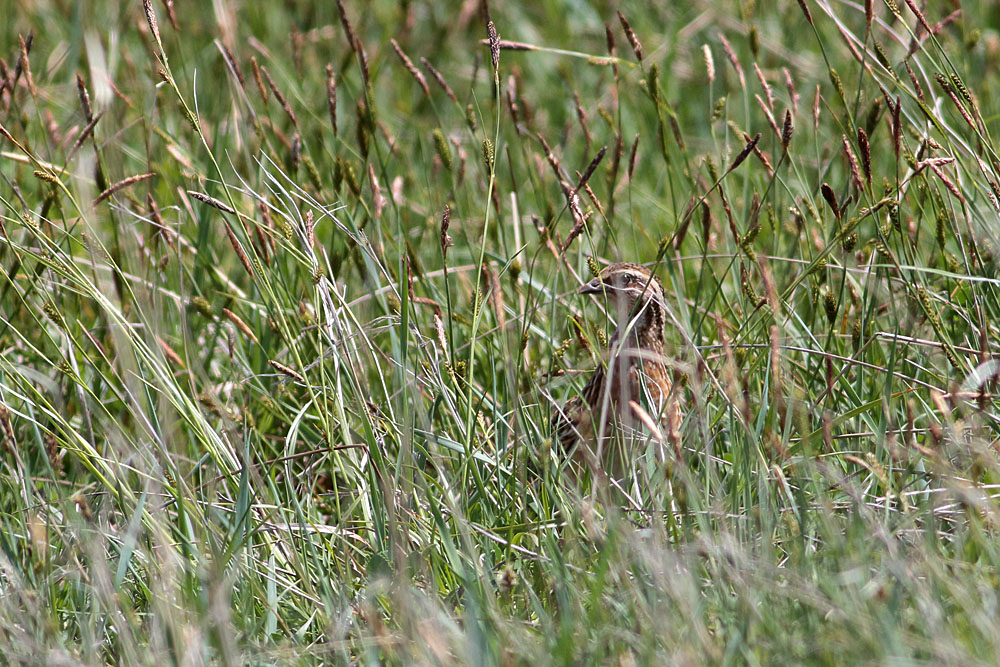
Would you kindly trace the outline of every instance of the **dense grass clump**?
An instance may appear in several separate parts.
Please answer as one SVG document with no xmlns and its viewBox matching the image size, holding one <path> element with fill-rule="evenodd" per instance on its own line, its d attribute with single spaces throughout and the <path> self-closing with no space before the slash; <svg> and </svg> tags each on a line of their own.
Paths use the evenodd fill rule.
<svg viewBox="0 0 1000 667">
<path fill-rule="evenodd" d="M 737 664 L 882 662 L 999 663 L 1000 417 L 996 392 L 1000 341 L 1000 160 L 996 152 L 1000 43 L 994 3 L 767 1 L 609 4 L 436 2 L 218 3 L 96 1 L 87 3 L 8 2 L 0 23 L 0 651 L 8 662 L 167 664 L 274 662 Z M 549 419 L 602 359 L 611 326 L 604 308 L 575 290 L 606 261 L 646 262 L 667 291 L 669 357 L 684 398 L 680 441 L 645 440 L 619 486 L 559 455 Z"/>
</svg>

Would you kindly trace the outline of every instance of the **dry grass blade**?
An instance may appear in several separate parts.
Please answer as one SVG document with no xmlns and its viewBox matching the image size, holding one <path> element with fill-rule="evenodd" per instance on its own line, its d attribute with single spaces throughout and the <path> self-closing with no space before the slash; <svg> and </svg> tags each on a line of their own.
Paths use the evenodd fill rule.
<svg viewBox="0 0 1000 667">
<path fill-rule="evenodd" d="M 661 430 L 649 414 L 640 404 L 633 400 L 629 400 L 629 408 L 644 426 L 648 429 L 652 436 L 658 443 L 663 444 L 665 440 Z"/>
</svg>

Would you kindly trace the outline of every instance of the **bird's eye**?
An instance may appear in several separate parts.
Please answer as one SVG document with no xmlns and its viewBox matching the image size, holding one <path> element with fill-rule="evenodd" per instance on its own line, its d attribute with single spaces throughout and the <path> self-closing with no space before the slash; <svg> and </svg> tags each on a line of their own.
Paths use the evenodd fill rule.
<svg viewBox="0 0 1000 667">
<path fill-rule="evenodd" d="M 630 274 L 625 274 L 623 277 L 623 283 L 624 285 L 628 285 L 632 283 L 634 279 L 632 275 Z"/>
</svg>

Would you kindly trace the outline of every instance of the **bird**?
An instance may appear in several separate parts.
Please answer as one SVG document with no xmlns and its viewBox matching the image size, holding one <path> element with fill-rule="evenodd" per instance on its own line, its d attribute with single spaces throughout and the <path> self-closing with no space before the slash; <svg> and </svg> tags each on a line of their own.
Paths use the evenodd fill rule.
<svg viewBox="0 0 1000 667">
<path fill-rule="evenodd" d="M 664 353 L 664 336 L 666 309 L 663 286 L 658 277 L 644 266 L 631 263 L 615 263 L 605 267 L 591 280 L 580 287 L 578 293 L 584 295 L 605 295 L 616 322 L 616 329 L 609 343 L 609 360 L 593 371 L 581 393 L 570 398 L 552 417 L 552 427 L 561 450 L 567 455 L 581 455 L 584 460 L 606 469 L 614 467 L 608 459 L 616 431 L 625 435 L 639 433 L 642 425 L 663 443 L 663 425 L 668 436 L 678 448 L 681 410 Z"/>
</svg>

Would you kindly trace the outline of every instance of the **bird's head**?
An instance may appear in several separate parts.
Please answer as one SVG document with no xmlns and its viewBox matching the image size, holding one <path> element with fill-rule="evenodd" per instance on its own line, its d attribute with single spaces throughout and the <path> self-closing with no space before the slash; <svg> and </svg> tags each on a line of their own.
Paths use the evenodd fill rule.
<svg viewBox="0 0 1000 667">
<path fill-rule="evenodd" d="M 620 313 L 628 314 L 633 313 L 649 302 L 662 306 L 664 302 L 662 285 L 656 275 L 641 265 L 626 263 L 615 263 L 606 267 L 594 278 L 579 289 L 579 294 L 605 294 Z"/>
</svg>

